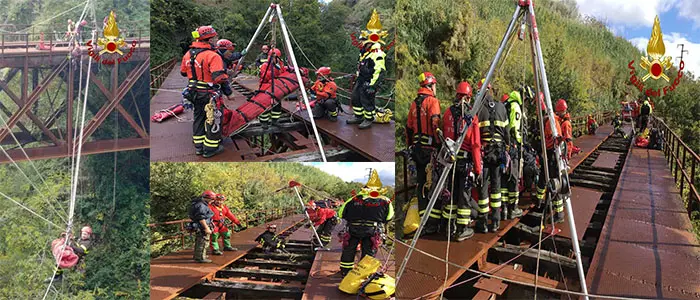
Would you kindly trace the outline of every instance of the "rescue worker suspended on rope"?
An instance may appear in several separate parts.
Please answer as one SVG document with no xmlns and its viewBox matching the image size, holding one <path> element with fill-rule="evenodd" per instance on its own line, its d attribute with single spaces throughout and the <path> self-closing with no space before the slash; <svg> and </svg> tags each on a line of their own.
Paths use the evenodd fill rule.
<svg viewBox="0 0 700 300">
<path fill-rule="evenodd" d="M 332 209 L 319 207 L 312 197 L 311 200 L 307 203 L 306 208 L 307 213 L 309 216 L 313 226 L 318 226 L 316 230 L 323 245 L 325 246 L 330 244 L 332 236 L 332 232 L 338 221 L 336 217 L 336 212 Z M 314 246 L 318 247 L 322 245 L 318 245 L 316 239 L 312 239 Z"/>
<path fill-rule="evenodd" d="M 465 130 L 467 131 L 465 138 L 458 151 L 454 177 L 450 172 L 448 186 L 452 200 L 452 204 L 447 203 L 442 206 L 442 218 L 447 222 L 451 223 L 449 227 L 453 232 L 446 231 L 448 235 L 452 235 L 458 241 L 463 241 L 474 235 L 473 229 L 468 226 L 477 215 L 478 206 L 471 196 L 474 179 L 480 177 L 482 172 L 481 149 L 481 141 L 480 132 L 478 127 L 479 119 L 469 113 L 472 108 L 471 102 L 473 91 L 468 82 L 460 82 L 457 86 L 454 102 L 445 112 L 442 124 L 445 137 L 455 141 L 459 139 Z M 429 233 L 437 231 L 434 224 L 432 212 L 427 226 L 422 230 Z"/>
<path fill-rule="evenodd" d="M 259 243 L 265 253 L 284 253 L 286 252 L 285 248 L 286 240 L 283 238 L 276 235 L 277 225 L 273 224 L 269 224 L 264 232 L 255 238 L 255 241 Z"/>
<path fill-rule="evenodd" d="M 239 71 L 234 69 L 234 67 L 238 68 L 238 66 L 234 66 L 241 57 L 247 53 L 245 49 L 240 52 L 235 52 L 235 44 L 230 41 L 231 40 L 225 39 L 221 39 L 217 41 L 217 51 L 221 56 L 223 60 L 225 67 L 226 71 Z"/>
<path fill-rule="evenodd" d="M 260 70 L 259 75 L 260 79 L 259 90 L 265 90 L 270 86 L 274 87 L 274 81 L 283 74 L 289 72 L 289 68 L 283 64 L 284 62 L 281 57 L 281 51 L 277 48 L 273 48 L 269 53 L 268 60 L 260 66 Z M 261 114 L 258 118 L 264 129 L 268 128 L 270 124 L 276 125 L 282 114 L 282 108 L 280 103 L 275 103 L 272 107 Z"/>
<path fill-rule="evenodd" d="M 188 86 L 183 92 L 183 106 L 187 109 L 194 109 L 193 132 L 193 140 L 195 147 L 195 154 L 208 158 L 222 152 L 224 148 L 220 145 L 222 137 L 221 132 L 223 109 L 223 100 L 220 94 L 231 95 L 232 91 L 229 85 L 228 78 L 222 58 L 215 50 L 218 35 L 212 26 L 201 26 L 191 34 L 196 39 L 192 44 L 189 51 L 183 57 L 180 70 L 181 75 L 189 78 Z"/>
<path fill-rule="evenodd" d="M 337 86 L 330 74 L 331 74 L 331 68 L 323 66 L 316 71 L 317 79 L 313 86 L 311 88 L 311 94 L 315 99 L 315 105 L 313 109 L 313 118 L 320 118 L 327 117 L 329 121 L 336 122 L 338 115 L 338 105 L 336 97 Z"/>
<path fill-rule="evenodd" d="M 214 226 L 213 222 L 214 212 L 209 208 L 209 204 L 216 198 L 216 193 L 210 190 L 207 190 L 199 197 L 194 198 L 191 203 L 189 211 L 189 216 L 192 221 L 190 228 L 195 231 L 195 243 L 193 259 L 199 263 L 209 263 L 212 261 L 207 258 L 207 249 L 209 246 L 211 234 L 212 235 Z"/>
<path fill-rule="evenodd" d="M 211 247 L 213 255 L 224 255 L 219 249 L 218 239 L 220 235 L 223 237 L 224 251 L 235 251 L 239 249 L 232 247 L 230 239 L 231 237 L 231 232 L 229 228 L 229 223 L 232 223 L 238 226 L 241 226 L 240 221 L 233 215 L 228 207 L 223 203 L 226 199 L 224 195 L 220 194 L 217 194 L 214 200 L 209 205 L 209 207 L 214 214 L 212 220 L 214 227 L 212 231 Z"/>
<path fill-rule="evenodd" d="M 477 219 L 475 230 L 476 232 L 485 233 L 489 231 L 493 232 L 497 232 L 500 226 L 502 204 L 501 185 L 501 175 L 507 163 L 507 158 L 510 145 L 510 131 L 507 129 L 509 124 L 507 111 L 503 103 L 494 100 L 490 84 L 487 87 L 486 94 L 483 99 L 483 106 L 479 109 L 477 114 L 479 121 L 484 167 L 481 181 L 477 182 L 478 190 L 478 201 L 479 213 Z M 487 228 L 487 217 L 490 213 L 491 225 Z M 482 79 L 479 83 L 479 89 L 480 91 L 485 79 Z"/>
<path fill-rule="evenodd" d="M 361 243 L 362 255 L 361 260 L 365 255 L 374 256 L 382 242 L 382 237 L 383 227 L 394 217 L 394 209 L 390 199 L 383 195 L 387 190 L 382 187 L 382 183 L 375 168 L 373 169 L 369 179 L 364 188 L 356 195 L 346 201 L 339 210 L 339 216 L 347 221 L 347 228 L 340 234 L 343 247 L 340 265 L 341 274 L 344 276 L 353 269 L 358 244 Z"/>
<path fill-rule="evenodd" d="M 438 138 L 440 115 L 441 111 L 439 101 L 435 96 L 437 80 L 430 72 L 422 72 L 418 78 L 420 86 L 417 93 L 418 95 L 411 104 L 407 118 L 406 133 L 406 142 L 409 147 L 409 151 L 412 158 L 416 165 L 417 173 L 417 180 L 416 195 L 418 195 L 419 215 L 421 217 L 426 213 L 426 209 L 428 202 L 427 195 L 429 187 L 425 187 L 427 180 L 426 168 L 431 160 L 432 153 L 438 143 Z M 437 225 L 434 226 L 440 218 L 441 214 L 441 210 L 436 208 L 429 212 L 432 220 L 430 228 L 426 234 L 434 233 L 437 229 Z"/>
<path fill-rule="evenodd" d="M 76 240 L 72 240 L 72 234 L 63 232 L 62 232 L 58 238 L 51 242 L 51 250 L 55 260 L 57 261 L 57 264 L 54 277 L 48 279 L 44 282 L 59 281 L 63 279 L 64 270 L 73 268 L 82 274 L 84 271 L 84 259 L 89 254 L 89 250 L 92 248 L 93 238 L 92 228 L 88 225 L 81 228 L 80 237 Z M 68 239 L 67 245 L 66 243 L 66 239 Z"/>
<path fill-rule="evenodd" d="M 387 32 L 382 30 L 382 26 L 377 12 L 375 8 L 367 25 L 367 31 L 362 31 L 360 40 L 362 44 L 360 52 L 355 81 L 351 96 L 351 104 L 353 108 L 354 118 L 346 120 L 346 124 L 359 124 L 358 128 L 363 129 L 370 128 L 375 119 L 376 107 L 375 96 L 382 83 L 386 70 L 385 62 L 386 56 L 382 49 L 382 44 L 386 43 L 381 38 L 386 36 Z"/>
</svg>

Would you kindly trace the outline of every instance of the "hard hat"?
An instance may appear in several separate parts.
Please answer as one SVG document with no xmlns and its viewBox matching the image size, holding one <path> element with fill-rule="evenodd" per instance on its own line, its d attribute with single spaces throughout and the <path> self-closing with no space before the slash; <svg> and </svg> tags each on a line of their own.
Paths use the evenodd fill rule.
<svg viewBox="0 0 700 300">
<path fill-rule="evenodd" d="M 215 199 L 217 194 L 210 190 L 207 190 L 203 192 L 201 196 L 203 197 L 201 198 L 214 199 Z"/>
<path fill-rule="evenodd" d="M 80 23 L 82 27 L 83 26 L 87 25 L 87 21 L 86 20 L 82 20 Z"/>
<path fill-rule="evenodd" d="M 418 77 L 420 85 L 422 86 L 426 86 L 428 85 L 437 83 L 436 79 L 432 73 L 428 72 L 425 72 L 421 73 L 419 77 Z"/>
<path fill-rule="evenodd" d="M 217 32 L 215 30 L 212 26 L 201 26 L 197 28 L 197 30 L 192 32 L 192 37 L 198 40 L 206 40 L 213 37 L 217 36 Z"/>
<path fill-rule="evenodd" d="M 67 23 L 73 23 L 73 22 L 70 18 L 69 20 L 68 18 Z"/>
<path fill-rule="evenodd" d="M 220 201 L 225 201 L 226 199 L 227 198 L 223 195 L 219 193 L 217 193 L 216 196 L 215 200 Z"/>
<path fill-rule="evenodd" d="M 563 112 L 567 110 L 567 104 L 565 100 L 563 99 L 559 99 L 556 104 L 555 107 L 555 112 Z"/>
<path fill-rule="evenodd" d="M 262 45 L 261 49 L 264 50 L 269 50 L 269 46 L 267 45 Z"/>
<path fill-rule="evenodd" d="M 523 86 L 522 88 L 521 86 L 520 92 L 521 100 L 523 101 L 528 100 L 532 100 L 534 97 L 534 93 L 531 87 L 529 86 Z"/>
<path fill-rule="evenodd" d="M 316 203 L 312 200 L 310 200 L 306 205 L 306 207 L 310 209 L 315 210 L 317 207 Z"/>
<path fill-rule="evenodd" d="M 509 99 L 509 95 L 508 94 L 504 94 L 501 98 L 501 102 L 505 102 Z"/>
<path fill-rule="evenodd" d="M 380 274 L 375 275 L 373 279 L 363 287 L 362 292 L 364 295 L 370 299 L 387 299 L 394 295 L 396 287 L 395 279 L 387 275 L 379 273 Z"/>
<path fill-rule="evenodd" d="M 276 57 L 281 57 L 281 51 L 277 48 L 273 48 L 272 51 L 269 52 L 269 56 L 272 57 L 274 55 Z"/>
<path fill-rule="evenodd" d="M 319 68 L 316 72 L 317 75 L 328 76 L 329 76 L 331 72 L 331 69 L 332 68 L 323 66 L 324 67 Z"/>
<path fill-rule="evenodd" d="M 483 78 L 479 81 L 478 85 L 478 89 L 481 89 L 483 85 L 484 81 L 485 83 L 485 78 Z M 491 89 L 492 87 L 490 82 L 487 86 L 488 89 Z"/>
<path fill-rule="evenodd" d="M 594 115 L 590 114 L 589 113 L 588 118 L 593 118 L 593 116 Z"/>
<path fill-rule="evenodd" d="M 514 101 L 518 103 L 518 105 L 522 105 L 522 100 L 520 92 L 516 91 L 510 91 L 512 92 L 508 94 L 509 98 L 510 101 Z"/>
<path fill-rule="evenodd" d="M 457 86 L 456 91 L 457 94 L 467 95 L 468 97 L 472 97 L 472 89 L 469 83 L 465 81 L 462 81 L 464 82 L 460 82 Z"/>
<path fill-rule="evenodd" d="M 217 48 L 223 50 L 229 50 L 233 51 L 235 49 L 235 45 L 230 40 L 226 39 L 221 39 L 217 41 Z"/>
<path fill-rule="evenodd" d="M 88 234 L 92 235 L 93 232 L 91 227 L 89 226 L 85 226 L 81 228 L 81 233 L 83 232 L 87 232 Z"/>
<path fill-rule="evenodd" d="M 275 224 L 268 224 L 267 226 L 267 230 L 274 231 L 277 229 L 277 225 Z"/>
</svg>

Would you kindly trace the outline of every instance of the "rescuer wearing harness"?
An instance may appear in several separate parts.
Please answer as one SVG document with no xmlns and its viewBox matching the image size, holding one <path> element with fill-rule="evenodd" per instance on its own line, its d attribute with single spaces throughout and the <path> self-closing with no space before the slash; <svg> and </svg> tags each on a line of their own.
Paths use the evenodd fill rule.
<svg viewBox="0 0 700 300">
<path fill-rule="evenodd" d="M 411 104 L 407 118 L 406 133 L 407 144 L 412 158 L 416 164 L 417 174 L 417 182 L 416 193 L 418 197 L 419 209 L 419 216 L 422 217 L 426 212 L 428 202 L 427 191 L 430 188 L 425 186 L 427 179 L 426 168 L 430 162 L 438 140 L 437 132 L 439 132 L 440 111 L 439 101 L 435 96 L 437 79 L 429 72 L 425 72 L 418 77 L 420 86 L 418 90 L 418 95 Z M 441 210 L 438 208 L 434 208 L 429 212 L 430 218 L 422 232 L 427 235 L 437 232 L 439 223 L 441 216 Z"/>
<path fill-rule="evenodd" d="M 493 232 L 497 232 L 500 226 L 501 212 L 501 173 L 506 164 L 510 141 L 508 114 L 503 103 L 494 100 L 490 84 L 484 97 L 483 105 L 479 110 L 477 114 L 479 121 L 479 125 L 483 155 L 483 160 L 484 168 L 481 182 L 477 182 L 478 190 L 478 202 L 479 212 L 475 228 L 477 232 L 484 233 L 489 231 Z M 489 210 L 492 223 L 487 229 L 487 217 Z M 479 83 L 479 90 L 483 84 L 484 78 Z M 492 210 L 490 212 L 489 205 Z"/>
<path fill-rule="evenodd" d="M 188 108 L 194 108 L 193 135 L 193 141 L 195 146 L 196 154 L 208 158 L 224 151 L 221 144 L 221 133 L 223 102 L 219 92 L 223 92 L 226 96 L 232 95 L 232 91 L 229 85 L 228 78 L 222 58 L 215 50 L 217 39 L 217 32 L 210 26 L 201 26 L 191 34 L 196 39 L 183 57 L 180 70 L 181 75 L 189 78 L 188 86 L 183 92 L 183 107 Z"/>
<path fill-rule="evenodd" d="M 384 225 L 392 219 L 394 214 L 394 209 L 390 199 L 382 195 L 387 190 L 382 185 L 376 170 L 372 170 L 370 177 L 365 187 L 355 196 L 349 199 L 343 204 L 339 210 L 339 216 L 347 221 L 347 229 L 341 236 L 343 248 L 341 258 L 340 267 L 341 273 L 344 277 L 354 266 L 354 262 L 358 244 L 361 243 L 362 254 L 361 258 L 367 255 L 374 256 L 382 242 L 382 232 Z"/>
<path fill-rule="evenodd" d="M 235 52 L 235 44 L 230 41 L 231 40 L 225 39 L 221 39 L 217 41 L 217 51 L 222 58 L 227 71 L 231 70 L 235 71 L 233 69 L 236 62 L 243 56 L 247 53 L 245 49 L 240 52 Z"/>
<path fill-rule="evenodd" d="M 261 52 L 257 57 L 255 61 L 255 68 L 259 70 L 262 65 L 268 61 L 270 47 L 267 45 L 262 45 L 261 50 Z"/>
<path fill-rule="evenodd" d="M 263 63 L 260 67 L 260 85 L 262 90 L 262 85 L 269 84 L 274 85 L 274 78 L 278 77 L 283 73 L 289 72 L 281 58 L 281 51 L 277 48 L 273 48 L 269 53 L 270 55 L 267 62 Z M 282 108 L 280 103 L 276 102 L 269 111 L 267 110 L 261 114 L 258 118 L 264 128 L 268 127 L 271 122 L 274 126 L 278 121 L 282 114 Z"/>
<path fill-rule="evenodd" d="M 588 117 L 587 124 L 588 134 L 591 135 L 595 135 L 598 125 L 592 114 L 589 114 Z"/>
<path fill-rule="evenodd" d="M 228 207 L 223 202 L 227 199 L 221 194 L 217 194 L 214 200 L 209 205 L 210 210 L 214 213 L 212 220 L 214 226 L 212 235 L 211 244 L 212 253 L 215 255 L 224 255 L 219 249 L 218 239 L 220 235 L 223 236 L 224 251 L 235 251 L 238 249 L 231 246 L 231 240 L 230 242 L 231 233 L 228 227 L 228 223 L 232 222 L 236 225 L 241 226 L 240 221 L 233 215 Z M 229 222 L 226 222 L 228 218 Z"/>
<path fill-rule="evenodd" d="M 621 125 L 622 127 L 622 119 L 619 112 L 616 112 L 616 116 L 615 116 L 610 124 L 614 126 L 614 131 L 612 135 L 613 136 L 619 135 L 624 138 L 627 138 L 626 133 L 622 130 Z"/>
<path fill-rule="evenodd" d="M 547 157 L 549 177 L 558 175 L 558 169 L 555 151 L 554 148 L 559 146 L 562 141 L 562 137 L 560 136 L 556 139 L 554 138 L 548 115 L 543 113 L 544 128 L 546 153 Z M 538 207 L 540 207 L 546 203 L 545 199 L 551 197 L 551 193 L 546 193 L 547 189 L 546 188 L 547 183 L 544 175 L 544 164 L 542 159 L 540 159 L 540 174 L 537 185 L 537 191 Z M 554 222 L 557 223 L 563 222 L 563 200 L 557 196 L 557 199 L 550 199 L 552 202 L 554 213 Z M 555 128 L 558 133 L 562 133 L 561 125 L 561 121 L 557 115 L 554 115 L 555 121 L 554 119 Z M 542 94 L 540 100 L 541 109 L 545 111 L 544 97 Z"/>
<path fill-rule="evenodd" d="M 332 77 L 330 77 L 331 71 L 331 67 L 321 67 L 316 72 L 317 76 L 317 80 L 311 88 L 311 95 L 316 98 L 315 105 L 313 109 L 313 114 L 314 118 L 319 118 L 328 117 L 329 121 L 336 122 L 338 115 L 338 106 L 336 98 L 336 94 L 337 86 Z"/>
<path fill-rule="evenodd" d="M 502 208 L 502 219 L 513 219 L 522 216 L 522 211 L 518 206 L 518 202 L 520 197 L 519 188 L 521 151 L 523 146 L 523 128 L 522 120 L 524 117 L 522 110 L 523 103 L 522 98 L 527 97 L 532 98 L 531 88 L 527 87 L 522 90 L 523 96 L 517 91 L 513 91 L 509 93 L 505 104 L 508 115 L 508 125 L 507 129 L 510 135 L 510 149 L 509 154 L 510 160 L 510 164 L 506 169 L 501 180 L 501 198 L 505 200 L 506 206 Z"/>
<path fill-rule="evenodd" d="M 55 276 L 47 279 L 43 282 L 59 281 L 63 279 L 64 269 L 72 268 L 76 268 L 78 272 L 84 272 L 84 259 L 88 253 L 92 245 L 92 228 L 89 226 L 85 226 L 81 228 L 80 237 L 76 240 L 72 240 L 72 234 L 68 233 L 68 242 L 62 256 L 60 250 L 63 246 L 66 238 L 66 233 L 62 232 L 58 239 L 55 239 L 52 243 L 52 252 L 56 261 L 60 256 L 61 260 L 56 268 Z"/>
<path fill-rule="evenodd" d="M 385 65 L 386 55 L 382 50 L 382 45 L 384 42 L 381 38 L 387 35 L 387 32 L 383 30 L 376 10 L 374 10 L 371 18 L 367 25 L 368 31 L 362 31 L 361 36 L 362 48 L 360 52 L 355 81 L 351 96 L 351 103 L 353 107 L 354 119 L 345 120 L 347 124 L 359 124 L 358 128 L 363 129 L 370 128 L 375 118 L 375 96 L 377 91 L 383 80 L 386 69 Z"/>
<path fill-rule="evenodd" d="M 313 222 L 313 226 L 319 226 L 316 230 L 322 243 L 327 246 L 331 241 L 332 231 L 337 224 L 336 212 L 332 209 L 328 208 L 321 208 L 314 202 L 313 198 L 306 204 L 306 210 L 310 218 L 310 221 Z M 322 245 L 317 245 L 316 239 L 312 239 L 315 248 Z"/>
<path fill-rule="evenodd" d="M 480 132 L 478 126 L 479 121 L 477 117 L 473 116 L 469 113 L 471 109 L 472 89 L 468 82 L 461 82 L 457 85 L 455 101 L 445 112 L 442 124 L 445 137 L 457 141 L 465 130 L 468 130 L 457 154 L 457 159 L 454 171 L 454 181 L 452 175 L 448 175 L 448 183 L 451 193 L 453 205 L 445 204 L 442 209 L 442 217 L 451 223 L 456 218 L 456 230 L 453 237 L 458 241 L 463 241 L 473 236 L 474 230 L 468 227 L 472 217 L 476 217 L 478 207 L 471 197 L 471 191 L 474 181 L 474 177 L 480 177 L 482 169 Z"/>
<path fill-rule="evenodd" d="M 194 251 L 194 260 L 199 263 L 208 263 L 212 261 L 207 258 L 207 250 L 210 241 L 210 237 L 213 232 L 214 225 L 212 219 L 214 215 L 208 204 L 215 199 L 216 195 L 213 191 L 207 190 L 199 197 L 192 200 L 188 215 L 194 224 L 191 226 L 195 228 L 196 235 Z"/>
<path fill-rule="evenodd" d="M 648 125 L 649 120 L 649 116 L 650 116 L 653 110 L 648 97 L 643 103 L 640 109 L 640 114 L 639 118 L 640 122 L 640 132 L 644 132 Z"/>
<path fill-rule="evenodd" d="M 264 253 L 281 252 L 286 252 L 285 248 L 286 240 L 276 235 L 277 226 L 274 224 L 269 224 L 264 232 L 255 238 L 255 241 L 259 243 L 263 249 Z"/>
<path fill-rule="evenodd" d="M 575 149 L 573 142 L 572 126 L 569 113 L 567 111 L 568 107 L 566 101 L 563 99 L 559 99 L 555 106 L 555 112 L 558 117 L 560 121 L 561 131 L 561 135 L 565 142 L 566 148 L 565 157 L 566 161 L 570 160 L 571 156 Z"/>
</svg>

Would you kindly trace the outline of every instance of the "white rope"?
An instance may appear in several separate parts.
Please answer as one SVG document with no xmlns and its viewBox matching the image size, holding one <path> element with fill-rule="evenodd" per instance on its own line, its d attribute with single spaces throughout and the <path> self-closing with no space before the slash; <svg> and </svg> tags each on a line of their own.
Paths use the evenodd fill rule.
<svg viewBox="0 0 700 300">
<path fill-rule="evenodd" d="M 17 201 L 5 194 L 1 192 L 0 191 L 0 195 L 13 202 L 22 208 L 52 225 L 56 227 L 61 228 L 60 226 L 59 226 L 35 212 L 26 206 Z"/>
</svg>

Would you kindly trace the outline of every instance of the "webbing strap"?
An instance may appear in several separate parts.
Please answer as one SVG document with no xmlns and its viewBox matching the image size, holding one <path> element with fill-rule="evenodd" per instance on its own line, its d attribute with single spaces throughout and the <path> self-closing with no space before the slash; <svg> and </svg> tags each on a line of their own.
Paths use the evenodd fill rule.
<svg viewBox="0 0 700 300">
<path fill-rule="evenodd" d="M 263 105 L 258 102 L 255 101 L 251 99 L 247 99 L 247 102 L 250 102 L 258 106 L 263 109 L 263 111 L 267 110 L 269 108 L 264 107 Z"/>
<path fill-rule="evenodd" d="M 246 123 L 250 121 L 250 119 L 238 108 L 234 109 L 242 116 Z"/>
<path fill-rule="evenodd" d="M 427 98 L 427 95 L 421 94 L 419 94 L 414 100 L 416 104 L 416 108 L 417 112 L 416 111 L 417 119 L 417 130 L 419 135 L 425 135 L 422 131 L 421 114 L 421 110 L 423 101 Z M 414 143 L 416 142 L 415 140 Z"/>
</svg>

